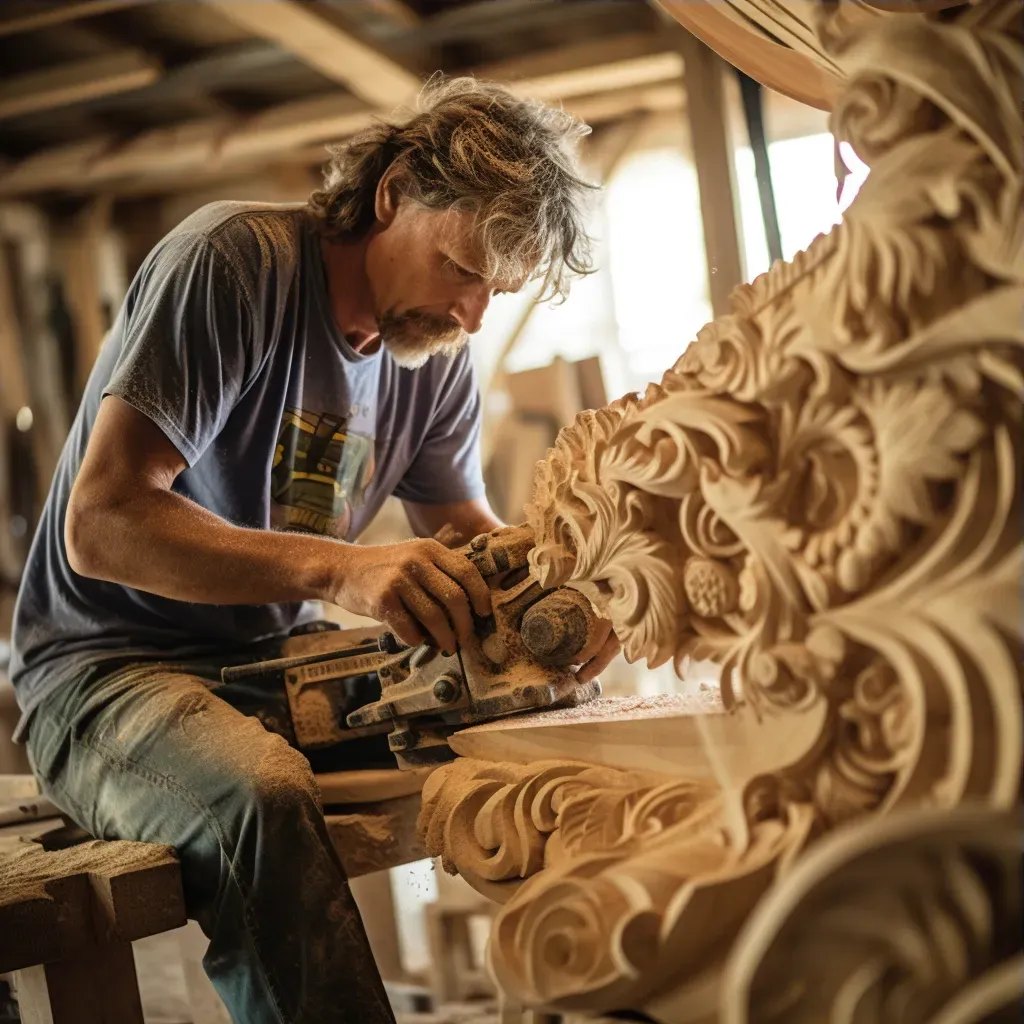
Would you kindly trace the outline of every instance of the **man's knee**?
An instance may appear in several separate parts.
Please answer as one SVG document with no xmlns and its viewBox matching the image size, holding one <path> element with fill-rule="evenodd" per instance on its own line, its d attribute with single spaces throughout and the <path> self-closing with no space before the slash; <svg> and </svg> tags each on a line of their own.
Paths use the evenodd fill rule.
<svg viewBox="0 0 1024 1024">
<path fill-rule="evenodd" d="M 307 759 L 277 735 L 268 734 L 243 767 L 243 778 L 239 780 L 240 795 L 247 814 L 254 814 L 261 818 L 293 818 L 297 816 L 320 815 L 320 793 Z"/>
</svg>

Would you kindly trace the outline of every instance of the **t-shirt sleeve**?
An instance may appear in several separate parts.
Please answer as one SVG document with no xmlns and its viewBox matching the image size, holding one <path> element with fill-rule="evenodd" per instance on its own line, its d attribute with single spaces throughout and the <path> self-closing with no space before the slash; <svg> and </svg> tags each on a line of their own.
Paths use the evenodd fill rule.
<svg viewBox="0 0 1024 1024">
<path fill-rule="evenodd" d="M 258 366 L 251 310 L 246 295 L 221 254 L 203 237 L 169 240 L 149 256 L 140 273 L 135 299 L 125 311 L 126 320 L 121 351 L 103 394 L 117 396 L 153 421 L 163 431 L 191 468 L 220 431 Z"/>
<path fill-rule="evenodd" d="M 432 417 L 412 462 L 393 493 L 400 499 L 423 504 L 441 504 L 473 500 L 484 496 L 485 490 L 481 467 L 480 444 L 482 405 L 475 370 L 467 350 L 463 349 L 450 364 L 447 375 L 441 382 L 441 398 L 436 403 Z"/>
</svg>

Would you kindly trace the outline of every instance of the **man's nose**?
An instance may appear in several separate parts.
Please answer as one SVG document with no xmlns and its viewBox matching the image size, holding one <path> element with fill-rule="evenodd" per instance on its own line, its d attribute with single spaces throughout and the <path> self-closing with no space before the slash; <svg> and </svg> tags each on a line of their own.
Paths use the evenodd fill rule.
<svg viewBox="0 0 1024 1024">
<path fill-rule="evenodd" d="M 490 301 L 490 290 L 485 286 L 481 286 L 459 297 L 450 313 L 466 333 L 473 334 L 479 331 L 482 325 L 482 320 Z"/>
</svg>

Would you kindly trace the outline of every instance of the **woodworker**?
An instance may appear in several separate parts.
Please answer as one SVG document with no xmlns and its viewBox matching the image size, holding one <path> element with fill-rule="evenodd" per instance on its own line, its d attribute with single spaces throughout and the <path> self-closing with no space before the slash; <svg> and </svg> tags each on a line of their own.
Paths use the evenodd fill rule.
<svg viewBox="0 0 1024 1024">
<path fill-rule="evenodd" d="M 279 736 L 209 691 L 210 661 L 286 634 L 315 618 L 319 600 L 383 622 L 409 645 L 429 639 L 446 652 L 471 633 L 470 607 L 487 614 L 488 590 L 469 562 L 430 538 L 367 548 L 352 543 L 390 494 L 401 498 L 418 537 L 431 538 L 447 522 L 467 538 L 500 526 L 484 496 L 478 448 L 482 405 L 465 342 L 479 327 L 492 295 L 543 277 L 551 294 L 565 294 L 570 278 L 589 267 L 582 208 L 587 190 L 574 155 L 584 128 L 570 116 L 473 79 L 434 80 L 405 124 L 379 124 L 333 152 L 323 187 L 297 207 L 219 201 L 192 214 L 156 245 L 137 273 L 95 366 L 65 447 L 29 558 L 15 613 L 12 677 L 23 716 L 19 728 L 45 792 L 93 836 L 172 844 L 179 853 L 189 911 L 211 940 L 204 967 L 238 1024 L 373 1024 L 393 1019 L 339 860 L 328 838 L 309 762 Z M 615 655 L 613 638 L 579 672 L 590 679 Z"/>
</svg>

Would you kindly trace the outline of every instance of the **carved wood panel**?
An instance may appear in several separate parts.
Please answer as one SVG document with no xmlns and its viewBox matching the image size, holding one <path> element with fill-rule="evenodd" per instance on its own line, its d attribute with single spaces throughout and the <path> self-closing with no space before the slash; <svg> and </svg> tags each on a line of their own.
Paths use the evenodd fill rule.
<svg viewBox="0 0 1024 1024">
<path fill-rule="evenodd" d="M 1002 813 L 1018 805 L 1024 749 L 1021 672 L 1021 439 L 1024 390 L 1024 158 L 1021 4 L 995 0 L 935 17 L 912 15 L 846 22 L 841 3 L 819 18 L 819 41 L 846 79 L 831 120 L 836 140 L 848 142 L 872 170 L 840 226 L 732 295 L 732 313 L 706 326 L 660 383 L 574 420 L 539 467 L 528 519 L 536 534 L 531 570 L 543 584 L 576 586 L 613 622 L 628 658 L 654 666 L 690 656 L 721 663 L 726 703 L 759 715 L 765 736 L 810 708 L 823 709 L 820 742 L 788 767 L 756 777 L 737 791 L 566 762 L 513 766 L 463 760 L 434 774 L 424 796 L 428 846 L 490 896 L 503 900 L 489 946 L 492 971 L 503 989 L 525 1003 L 577 1010 L 643 1009 L 657 1020 L 903 1020 L 845 1009 L 846 981 L 818 994 L 839 1016 L 777 1016 L 725 991 L 723 970 L 758 993 L 776 947 L 755 954 L 735 937 L 767 892 L 776 904 L 816 838 L 867 815 L 898 815 L 971 804 Z M 792 928 L 816 914 L 790 892 Z M 928 927 L 893 908 L 893 919 L 912 937 Z M 961 871 L 953 856 L 935 861 L 938 879 Z M 851 964 L 867 956 L 850 936 Z"/>
</svg>

